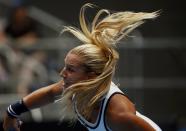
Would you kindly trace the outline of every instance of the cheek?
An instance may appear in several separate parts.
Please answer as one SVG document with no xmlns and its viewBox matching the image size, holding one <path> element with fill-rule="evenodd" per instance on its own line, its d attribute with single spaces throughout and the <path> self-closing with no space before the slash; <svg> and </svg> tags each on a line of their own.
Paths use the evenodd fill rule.
<svg viewBox="0 0 186 131">
<path fill-rule="evenodd" d="M 76 80 L 76 82 L 84 80 L 87 80 L 87 76 L 84 74 L 76 74 L 72 77 L 71 76 L 72 81 L 73 79 L 75 83 Z"/>
<path fill-rule="evenodd" d="M 85 80 L 85 77 L 80 75 L 76 76 L 75 75 L 74 80 L 77 81 Z"/>
</svg>

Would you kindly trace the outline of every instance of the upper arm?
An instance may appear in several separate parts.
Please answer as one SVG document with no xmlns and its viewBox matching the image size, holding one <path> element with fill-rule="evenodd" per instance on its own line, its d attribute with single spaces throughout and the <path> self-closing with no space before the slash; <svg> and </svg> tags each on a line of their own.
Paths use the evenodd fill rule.
<svg viewBox="0 0 186 131">
<path fill-rule="evenodd" d="M 62 80 L 56 83 L 50 87 L 50 92 L 54 97 L 60 95 L 61 95 L 61 94 L 63 90 L 63 81 Z"/>
<path fill-rule="evenodd" d="M 59 82 L 53 84 L 39 89 L 24 97 L 23 100 L 26 106 L 30 109 L 31 109 L 42 106 L 48 104 L 52 102 L 54 102 L 54 101 L 58 95 L 59 96 L 62 93 L 63 89 L 63 81 L 59 81 Z"/>
<path fill-rule="evenodd" d="M 43 93 L 47 94 L 46 95 L 45 97 L 47 97 L 47 96 L 53 99 L 50 99 L 53 101 L 57 99 L 57 97 L 61 95 L 63 90 L 63 80 L 60 81 L 51 85 L 47 86 L 43 88 Z"/>
<path fill-rule="evenodd" d="M 155 131 L 155 129 L 148 123 L 141 118 L 132 113 L 122 113 L 124 114 L 115 115 L 115 116 L 112 121 L 111 126 L 109 126 L 112 130 L 117 131 L 124 131 L 122 130 L 129 131 Z"/>
</svg>

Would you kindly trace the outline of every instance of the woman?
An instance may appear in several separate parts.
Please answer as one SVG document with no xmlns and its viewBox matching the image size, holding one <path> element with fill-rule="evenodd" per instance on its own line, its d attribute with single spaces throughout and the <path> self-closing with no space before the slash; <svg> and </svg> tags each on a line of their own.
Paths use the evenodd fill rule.
<svg viewBox="0 0 186 131">
<path fill-rule="evenodd" d="M 73 27 L 65 27 L 64 31 L 70 32 L 82 42 L 82 44 L 70 50 L 65 59 L 65 66 L 60 75 L 64 79 L 56 83 L 40 89 L 23 98 L 20 102 L 10 105 L 7 110 L 4 120 L 4 127 L 5 131 L 8 131 L 8 129 L 13 128 L 19 131 L 16 121 L 20 114 L 31 109 L 45 105 L 55 101 L 57 97 L 62 94 L 60 101 L 63 107 L 63 113 L 64 117 L 73 120 L 77 119 L 90 131 L 141 131 L 159 131 L 161 130 L 153 121 L 137 112 L 134 105 L 112 81 L 116 65 L 119 58 L 119 55 L 115 49 L 116 43 L 121 39 L 128 35 L 129 32 L 143 23 L 143 20 L 155 18 L 157 15 L 157 12 L 149 13 L 117 12 L 112 14 L 107 10 L 104 9 L 100 10 L 94 18 L 91 24 L 91 29 L 88 28 L 84 16 L 85 9 L 93 6 L 90 4 L 85 4 L 80 11 L 80 19 L 81 31 Z M 106 14 L 103 18 L 99 17 L 104 14 Z"/>
</svg>

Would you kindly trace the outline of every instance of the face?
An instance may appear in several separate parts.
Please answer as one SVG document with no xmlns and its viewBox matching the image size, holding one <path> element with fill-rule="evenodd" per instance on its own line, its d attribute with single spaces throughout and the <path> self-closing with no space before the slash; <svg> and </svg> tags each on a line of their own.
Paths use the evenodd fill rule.
<svg viewBox="0 0 186 131">
<path fill-rule="evenodd" d="M 65 66 L 61 72 L 60 75 L 63 77 L 64 81 L 64 87 L 67 88 L 73 84 L 74 84 L 83 80 L 87 80 L 89 77 L 88 78 L 88 74 L 85 69 L 85 68 L 81 62 L 80 58 L 76 55 L 71 53 L 68 53 L 65 59 Z"/>
</svg>

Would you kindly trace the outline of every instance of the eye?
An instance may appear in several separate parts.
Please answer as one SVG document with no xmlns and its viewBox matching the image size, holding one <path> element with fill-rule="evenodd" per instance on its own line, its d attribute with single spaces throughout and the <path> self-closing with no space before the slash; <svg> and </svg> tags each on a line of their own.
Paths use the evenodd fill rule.
<svg viewBox="0 0 186 131">
<path fill-rule="evenodd" d="M 75 72 L 75 70 L 71 67 L 66 67 L 66 71 L 67 70 L 70 72 Z"/>
</svg>

